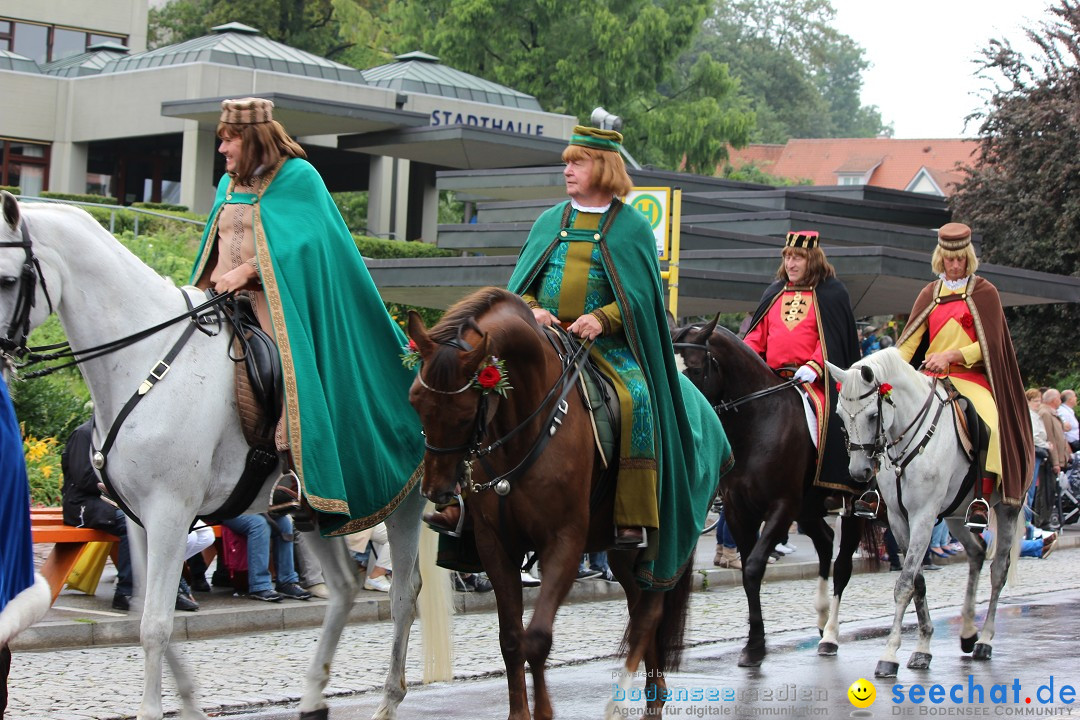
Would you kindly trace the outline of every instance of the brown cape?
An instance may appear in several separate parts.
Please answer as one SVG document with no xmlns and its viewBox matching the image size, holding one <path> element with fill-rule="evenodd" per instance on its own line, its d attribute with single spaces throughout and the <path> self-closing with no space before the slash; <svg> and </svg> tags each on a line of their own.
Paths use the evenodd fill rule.
<svg viewBox="0 0 1080 720">
<path fill-rule="evenodd" d="M 974 318 L 976 334 L 982 351 L 987 376 L 998 411 L 1001 455 L 1003 471 L 1002 490 L 1006 504 L 1020 505 L 1024 492 L 1032 480 L 1034 451 L 1033 436 L 1024 387 L 998 292 L 992 283 L 980 277 L 972 276 L 962 294 L 963 300 Z M 927 285 L 916 299 L 904 331 L 897 342 L 898 347 L 919 327 L 926 323 L 931 310 L 936 306 L 942 280 L 937 280 Z M 921 363 L 930 338 L 927 332 L 911 360 L 917 368 Z"/>
</svg>

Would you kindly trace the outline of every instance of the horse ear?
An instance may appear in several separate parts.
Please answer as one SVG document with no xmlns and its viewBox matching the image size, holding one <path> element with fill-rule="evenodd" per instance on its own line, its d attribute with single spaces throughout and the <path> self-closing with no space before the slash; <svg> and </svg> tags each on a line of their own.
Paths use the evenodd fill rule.
<svg viewBox="0 0 1080 720">
<path fill-rule="evenodd" d="M 666 314 L 669 333 L 672 333 L 678 328 L 676 320 L 674 316 L 670 310 L 666 310 Z"/>
<path fill-rule="evenodd" d="M 860 369 L 862 379 L 865 383 L 870 384 L 875 384 L 875 378 L 873 370 L 870 366 L 866 365 L 862 365 Z"/>
<path fill-rule="evenodd" d="M 845 370 L 827 361 L 826 364 L 830 377 L 834 380 L 839 382 L 842 384 L 846 382 L 850 374 L 850 371 Z"/>
<path fill-rule="evenodd" d="M 470 374 L 476 371 L 481 363 L 489 356 L 489 335 L 485 333 L 480 339 L 476 346 L 473 350 L 467 352 L 463 358 L 462 367 L 466 375 Z"/>
<path fill-rule="evenodd" d="M 415 310 L 408 310 L 407 332 L 408 336 L 415 342 L 422 357 L 429 357 L 433 349 L 434 344 L 431 340 L 429 334 L 422 318 Z"/>
<path fill-rule="evenodd" d="M 718 323 L 719 317 L 719 313 L 717 313 L 712 320 L 712 321 L 702 328 L 703 336 L 707 338 L 711 336 L 715 329 Z"/>
<path fill-rule="evenodd" d="M 12 194 L 6 191 L 0 191 L 0 195 L 3 211 L 4 219 L 13 231 L 18 228 L 20 218 L 19 207 L 15 198 Z"/>
</svg>

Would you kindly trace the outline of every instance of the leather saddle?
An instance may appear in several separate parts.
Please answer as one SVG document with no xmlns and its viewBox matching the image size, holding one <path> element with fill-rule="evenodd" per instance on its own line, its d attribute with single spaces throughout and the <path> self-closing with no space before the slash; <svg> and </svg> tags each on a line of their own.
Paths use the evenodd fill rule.
<svg viewBox="0 0 1080 720">
<path fill-rule="evenodd" d="M 618 462 L 618 441 L 621 428 L 621 411 L 617 394 L 613 383 L 589 358 L 586 362 L 579 376 L 579 389 L 583 402 L 589 410 L 595 444 L 605 468 L 609 468 Z M 564 363 L 572 356 L 579 343 L 561 328 L 547 334 Z"/>
<path fill-rule="evenodd" d="M 245 437 L 250 445 L 274 445 L 274 433 L 281 414 L 283 390 L 283 377 L 281 361 L 275 342 L 260 326 L 252 308 L 250 300 L 246 295 L 238 295 L 226 304 L 226 310 L 233 328 L 233 338 L 230 350 L 230 357 L 236 364 L 236 389 L 238 405 Z"/>
</svg>

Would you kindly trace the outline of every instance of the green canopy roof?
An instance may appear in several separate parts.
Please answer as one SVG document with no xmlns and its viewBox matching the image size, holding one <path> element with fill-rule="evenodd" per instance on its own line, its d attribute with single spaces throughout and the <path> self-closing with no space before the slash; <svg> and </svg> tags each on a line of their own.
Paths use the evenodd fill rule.
<svg viewBox="0 0 1080 720">
<path fill-rule="evenodd" d="M 530 110 L 543 111 L 535 97 L 441 64 L 439 58 L 419 51 L 396 56 L 395 62 L 363 71 L 365 79 L 371 84 L 405 93 L 414 92 Z"/>
<path fill-rule="evenodd" d="M 37 62 L 31 59 L 9 51 L 0 49 L 0 70 L 6 70 L 41 74 L 41 69 Z"/>
<path fill-rule="evenodd" d="M 362 73 L 358 70 L 266 38 L 257 29 L 238 23 L 231 23 L 213 28 L 213 34 L 117 59 L 108 63 L 102 72 L 116 72 L 197 62 L 208 62 L 324 79 L 356 84 L 367 84 Z"/>
<path fill-rule="evenodd" d="M 129 48 L 114 42 L 104 42 L 90 46 L 86 52 L 71 56 L 45 64 L 41 68 L 44 73 L 57 76 L 68 77 L 74 77 L 97 74 L 101 72 L 110 61 L 127 56 Z"/>
</svg>

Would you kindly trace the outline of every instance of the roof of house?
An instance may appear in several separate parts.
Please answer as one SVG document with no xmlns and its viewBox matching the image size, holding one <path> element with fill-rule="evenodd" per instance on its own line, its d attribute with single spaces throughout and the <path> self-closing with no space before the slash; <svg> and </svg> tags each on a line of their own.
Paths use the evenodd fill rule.
<svg viewBox="0 0 1080 720">
<path fill-rule="evenodd" d="M 531 110 L 543 110 L 535 97 L 439 63 L 440 58 L 418 51 L 395 56 L 395 62 L 364 70 L 364 77 L 371 84 L 396 90 L 400 92 L 417 92 Z"/>
<path fill-rule="evenodd" d="M 946 195 L 952 194 L 954 184 L 963 177 L 957 170 L 957 164 L 972 165 L 978 152 L 978 140 L 951 139 L 835 138 L 825 139 L 792 139 L 785 145 L 752 145 L 740 150 L 731 149 L 729 163 L 736 168 L 751 163 L 771 175 L 799 180 L 810 180 L 813 185 L 837 185 L 840 173 L 846 174 L 872 172 L 867 185 L 905 190 L 924 167 Z"/>
</svg>

